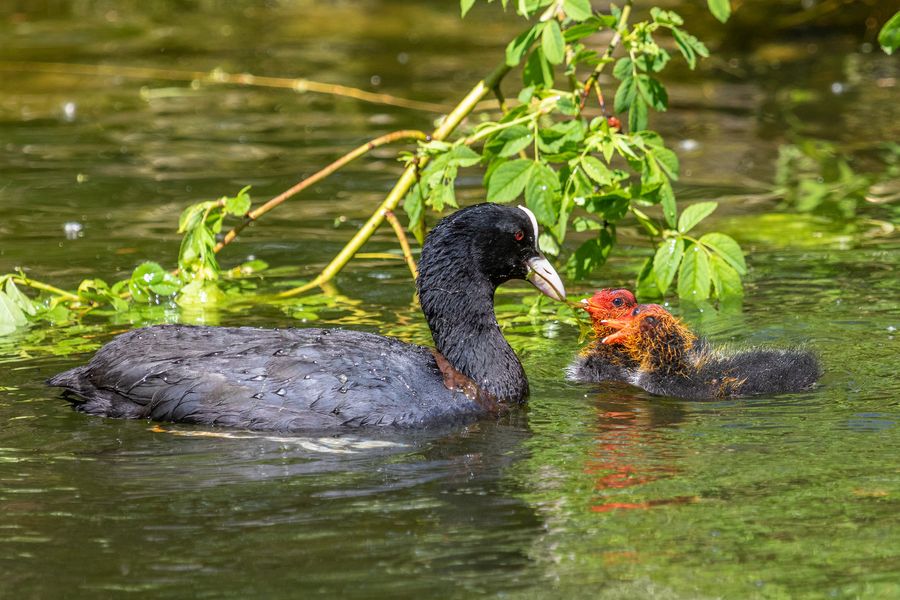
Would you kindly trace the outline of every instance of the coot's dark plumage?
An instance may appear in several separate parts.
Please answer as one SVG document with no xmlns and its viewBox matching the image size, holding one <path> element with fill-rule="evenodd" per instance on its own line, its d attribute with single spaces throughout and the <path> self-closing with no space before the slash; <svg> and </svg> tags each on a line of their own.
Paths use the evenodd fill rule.
<svg viewBox="0 0 900 600">
<path fill-rule="evenodd" d="M 708 399 L 794 392 L 810 388 L 821 374 L 817 359 L 811 353 L 800 350 L 750 349 L 730 353 L 713 349 L 706 340 L 699 339 L 676 318 L 659 305 L 643 304 L 637 306 L 627 317 L 616 319 L 605 319 L 604 324 L 618 330 L 602 340 L 603 345 L 619 344 L 640 366 L 630 371 L 627 381 L 654 394 L 692 399 Z"/>
<path fill-rule="evenodd" d="M 537 224 L 530 210 L 484 203 L 457 211 L 437 224 L 423 246 L 417 283 L 422 307 L 436 343 L 435 350 L 372 334 L 345 330 L 229 328 L 168 325 L 140 329 L 119 336 L 98 351 L 88 364 L 54 376 L 49 382 L 70 392 L 77 409 L 89 414 L 286 431 L 374 425 L 410 427 L 441 425 L 502 412 L 526 399 L 529 387 L 522 366 L 500 331 L 493 310 L 494 288 L 511 279 L 527 279 L 551 298 L 564 300 L 564 289 L 557 274 L 537 249 Z"/>
<path fill-rule="evenodd" d="M 602 339 L 612 334 L 617 330 L 601 323 L 605 319 L 615 319 L 623 317 L 630 313 L 637 305 L 633 292 L 625 289 L 603 289 L 596 292 L 591 298 L 582 301 L 581 307 L 590 314 L 595 338 L 568 367 L 566 373 L 569 380 L 587 382 L 614 381 L 624 381 L 628 376 L 629 370 L 638 366 L 637 362 L 619 345 L 606 345 L 601 343 Z"/>
</svg>

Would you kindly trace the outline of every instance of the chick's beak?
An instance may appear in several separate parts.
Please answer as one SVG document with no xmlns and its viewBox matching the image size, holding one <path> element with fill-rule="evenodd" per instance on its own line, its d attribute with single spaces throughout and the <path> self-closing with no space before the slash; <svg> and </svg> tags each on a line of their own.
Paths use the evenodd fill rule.
<svg viewBox="0 0 900 600">
<path fill-rule="evenodd" d="M 565 301 L 566 295 L 564 286 L 558 274 L 546 258 L 543 255 L 539 254 L 525 261 L 529 271 L 526 279 L 545 295 L 557 301 Z"/>
<path fill-rule="evenodd" d="M 601 324 L 617 330 L 615 333 L 605 337 L 600 342 L 607 345 L 619 342 L 628 337 L 625 329 L 629 322 L 628 320 L 616 319 L 601 319 Z"/>
</svg>

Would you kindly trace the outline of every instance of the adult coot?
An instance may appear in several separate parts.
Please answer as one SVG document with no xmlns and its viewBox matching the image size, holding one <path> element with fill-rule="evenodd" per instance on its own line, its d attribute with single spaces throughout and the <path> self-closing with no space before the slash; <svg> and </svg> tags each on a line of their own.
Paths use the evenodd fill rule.
<svg viewBox="0 0 900 600">
<path fill-rule="evenodd" d="M 822 374 L 817 359 L 809 352 L 793 349 L 750 349 L 732 352 L 714 349 L 707 341 L 698 338 L 676 318 L 661 306 L 653 304 L 640 304 L 625 318 L 604 319 L 602 324 L 614 328 L 616 332 L 602 339 L 603 345 L 620 344 L 624 350 L 639 366 L 628 373 L 627 381 L 654 394 L 692 399 L 710 399 L 801 391 L 810 388 Z"/>
<path fill-rule="evenodd" d="M 120 335 L 99 350 L 88 364 L 57 375 L 47 383 L 67 389 L 77 410 L 96 415 L 286 431 L 371 426 L 428 427 L 499 414 L 526 400 L 529 386 L 520 361 L 502 335 L 494 313 L 493 297 L 496 287 L 511 279 L 527 279 L 549 297 L 563 301 L 566 295 L 559 276 L 537 248 L 538 228 L 534 215 L 527 208 L 484 204 L 464 208 L 441 220 L 428 235 L 422 250 L 417 284 L 421 305 L 436 345 L 432 349 L 369 333 L 336 329 L 273 329 L 167 325 L 148 327 Z"/>
<path fill-rule="evenodd" d="M 590 298 L 582 301 L 579 306 L 589 313 L 595 338 L 566 369 L 567 379 L 574 381 L 591 382 L 610 381 L 626 381 L 630 369 L 637 367 L 637 363 L 621 346 L 601 344 L 601 340 L 607 336 L 613 334 L 616 330 L 602 323 L 603 319 L 614 319 L 624 317 L 630 313 L 637 305 L 635 297 L 628 289 L 601 289 Z"/>
</svg>

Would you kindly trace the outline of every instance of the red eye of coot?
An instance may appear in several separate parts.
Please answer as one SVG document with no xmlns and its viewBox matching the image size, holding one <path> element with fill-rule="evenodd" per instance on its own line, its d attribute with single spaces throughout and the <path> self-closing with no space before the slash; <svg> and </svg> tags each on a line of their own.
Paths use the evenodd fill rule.
<svg viewBox="0 0 900 600">
<path fill-rule="evenodd" d="M 524 232 L 521 230 L 519 230 L 515 232 L 514 237 L 516 241 L 521 241 L 524 237 Z"/>
</svg>

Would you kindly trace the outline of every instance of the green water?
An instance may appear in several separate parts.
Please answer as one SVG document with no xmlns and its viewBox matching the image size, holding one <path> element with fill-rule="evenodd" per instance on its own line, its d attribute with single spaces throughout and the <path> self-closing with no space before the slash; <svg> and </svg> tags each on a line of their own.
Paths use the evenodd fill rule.
<svg viewBox="0 0 900 600">
<path fill-rule="evenodd" d="M 723 345 L 803 345 L 819 353 L 826 375 L 811 393 L 708 404 L 657 398 L 623 385 L 587 386 L 564 383 L 561 372 L 578 348 L 578 329 L 547 314 L 528 316 L 520 304 L 534 297 L 525 283 L 508 284 L 497 297 L 505 332 L 522 357 L 533 387 L 528 411 L 466 429 L 402 435 L 276 436 L 94 418 L 74 413 L 42 380 L 85 360 L 102 342 L 138 324 L 178 320 L 228 325 L 301 326 L 314 314 L 307 300 L 271 307 L 224 307 L 185 314 L 170 306 L 151 306 L 135 321 L 90 317 L 77 325 L 24 329 L 0 340 L 0 597 L 248 597 L 763 598 L 895 598 L 900 596 L 900 383 L 898 354 L 900 239 L 891 229 L 897 202 L 863 202 L 855 218 L 797 213 L 758 193 L 773 181 L 778 146 L 810 137 L 843 146 L 898 140 L 897 61 L 866 45 L 858 30 L 813 27 L 771 32 L 751 44 L 753 29 L 724 31 L 697 11 L 693 28 L 720 50 L 697 74 L 676 68 L 667 76 L 673 108 L 650 121 L 682 157 L 681 199 L 724 199 L 708 227 L 732 233 L 746 249 L 750 268 L 743 305 L 716 312 L 672 304 L 696 329 Z M 252 186 L 254 199 L 269 198 L 368 138 L 397 129 L 431 127 L 435 114 L 288 91 L 19 70 L 0 70 L 0 273 L 22 265 L 36 278 L 71 287 L 86 277 L 122 278 L 144 259 L 174 260 L 177 216 L 184 205 Z M 454 102 L 495 63 L 521 24 L 494 8 L 477 10 L 461 25 L 456 2 L 46 2 L 0 3 L 0 61 L 29 60 L 299 76 L 443 104 Z M 391 148 L 364 158 L 265 217 L 222 254 L 228 266 L 254 255 L 283 270 L 260 283 L 265 290 L 290 285 L 325 265 L 388 190 L 400 171 Z M 318 313 L 317 325 L 343 325 L 428 342 L 428 331 L 412 301 L 413 285 L 399 260 L 368 259 L 356 262 L 336 280 L 338 298 Z M 573 298 L 601 286 L 630 285 L 649 247 L 626 226 L 612 260 L 592 281 L 569 285 Z M 471 203 L 482 196 L 478 172 L 460 180 L 460 196 Z M 378 233 L 366 251 L 397 251 L 389 231 Z M 82 237 L 65 239 L 66 222 L 82 224 Z"/>
</svg>

